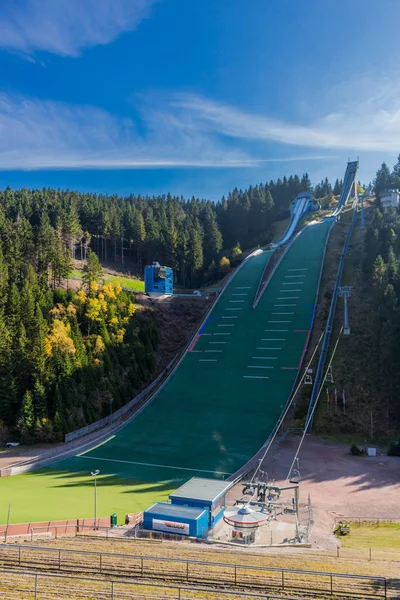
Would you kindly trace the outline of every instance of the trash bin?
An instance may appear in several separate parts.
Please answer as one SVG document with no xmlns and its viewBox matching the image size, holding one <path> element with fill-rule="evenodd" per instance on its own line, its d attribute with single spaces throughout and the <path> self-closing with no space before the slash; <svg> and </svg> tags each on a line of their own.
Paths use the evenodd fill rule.
<svg viewBox="0 0 400 600">
<path fill-rule="evenodd" d="M 110 515 L 110 521 L 111 527 L 113 527 L 117 526 L 117 514 L 113 513 L 114 514 Z"/>
</svg>

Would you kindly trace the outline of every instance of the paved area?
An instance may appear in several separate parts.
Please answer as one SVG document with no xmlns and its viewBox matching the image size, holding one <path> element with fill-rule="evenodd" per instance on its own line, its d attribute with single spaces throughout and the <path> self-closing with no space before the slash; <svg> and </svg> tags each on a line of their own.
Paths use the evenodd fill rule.
<svg viewBox="0 0 400 600">
<path fill-rule="evenodd" d="M 373 457 L 362 456 L 358 457 L 350 455 L 348 445 L 334 443 L 317 438 L 307 436 L 300 452 L 299 461 L 301 477 L 300 490 L 300 499 L 305 503 L 310 493 L 314 508 L 330 512 L 332 516 L 399 519 L 398 499 L 400 492 L 400 460 L 395 457 L 389 457 L 384 454 Z M 265 467 L 270 477 L 276 479 L 278 484 L 283 484 L 300 440 L 300 436 L 292 436 L 281 445 L 271 461 L 266 460 Z"/>
</svg>

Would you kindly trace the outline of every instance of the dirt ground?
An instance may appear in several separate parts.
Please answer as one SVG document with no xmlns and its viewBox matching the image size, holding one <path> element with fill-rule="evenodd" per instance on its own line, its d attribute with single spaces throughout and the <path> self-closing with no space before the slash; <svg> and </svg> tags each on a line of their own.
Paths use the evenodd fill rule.
<svg viewBox="0 0 400 600">
<path fill-rule="evenodd" d="M 313 527 L 310 542 L 313 548 L 328 549 L 340 544 L 333 534 L 335 520 L 343 517 L 387 519 L 400 519 L 400 511 L 398 505 L 398 498 L 400 494 L 400 458 L 386 456 L 383 450 L 375 457 L 362 456 L 358 457 L 350 455 L 348 445 L 329 442 L 317 437 L 306 436 L 299 455 L 300 487 L 299 505 L 306 505 L 310 494 L 315 523 Z M 263 481 L 273 481 L 280 487 L 290 485 L 286 478 L 301 438 L 293 434 L 283 442 L 274 452 L 267 456 L 261 468 L 264 474 L 259 477 Z M 241 497 L 242 485 L 238 484 L 228 494 L 228 503 L 233 504 L 234 500 Z M 290 497 L 291 492 L 284 492 L 283 497 Z"/>
<path fill-rule="evenodd" d="M 324 441 L 310 436 L 306 437 L 299 455 L 299 464 L 301 477 L 300 496 L 304 502 L 310 493 L 313 507 L 331 512 L 335 516 L 395 519 L 400 517 L 398 501 L 400 493 L 400 459 L 382 454 L 375 457 L 353 456 L 349 453 L 349 446 Z M 279 486 L 284 484 L 291 463 L 300 440 L 300 436 L 292 436 L 281 444 L 272 460 L 266 459 L 263 469 L 268 471 L 269 477 L 275 479 Z"/>
<path fill-rule="evenodd" d="M 0 469 L 3 468 L 9 467 L 13 464 L 17 463 L 38 457 L 47 452 L 56 450 L 58 448 L 63 449 L 64 444 L 60 443 L 61 444 L 40 444 L 36 446 L 22 446 L 11 448 L 0 449 Z"/>
</svg>

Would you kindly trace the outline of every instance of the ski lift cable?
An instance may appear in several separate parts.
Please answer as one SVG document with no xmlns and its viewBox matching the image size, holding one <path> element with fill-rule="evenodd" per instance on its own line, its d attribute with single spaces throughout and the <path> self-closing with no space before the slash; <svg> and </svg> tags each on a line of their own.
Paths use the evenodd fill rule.
<svg viewBox="0 0 400 600">
<path fill-rule="evenodd" d="M 302 437 L 300 441 L 294 458 L 290 468 L 286 479 L 290 480 L 291 473 L 296 461 L 305 437 L 310 423 L 312 419 L 320 396 L 330 368 L 331 368 L 332 362 L 335 355 L 336 351 L 340 338 L 343 329 L 342 325 L 334 349 L 323 380 L 321 385 L 316 399 L 314 405 L 305 425 Z"/>
<path fill-rule="evenodd" d="M 296 396 L 299 389 L 302 384 L 304 377 L 308 370 L 312 362 L 324 335 L 324 332 L 322 332 L 312 355 L 309 362 L 305 368 L 303 375 L 302 375 L 296 388 L 285 410 L 281 416 L 275 429 L 275 431 L 262 457 L 258 462 L 258 465 L 251 479 L 250 483 L 252 483 L 258 472 L 267 454 L 270 449 L 279 430 Z"/>
</svg>

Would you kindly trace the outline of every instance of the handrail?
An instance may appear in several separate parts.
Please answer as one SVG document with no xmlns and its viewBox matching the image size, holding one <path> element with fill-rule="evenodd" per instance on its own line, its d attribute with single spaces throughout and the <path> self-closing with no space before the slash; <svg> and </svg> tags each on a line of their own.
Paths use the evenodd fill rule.
<svg viewBox="0 0 400 600">
<path fill-rule="evenodd" d="M 323 380 L 323 374 L 328 354 L 331 335 L 336 309 L 338 295 L 349 245 L 356 221 L 357 213 L 357 203 L 354 201 L 352 220 L 341 254 L 336 278 L 330 306 L 320 355 L 319 359 L 314 383 L 306 417 L 306 423 L 310 420 L 308 428 L 308 433 L 312 433 L 313 417 L 312 412 L 315 401 L 318 396 Z"/>
</svg>

